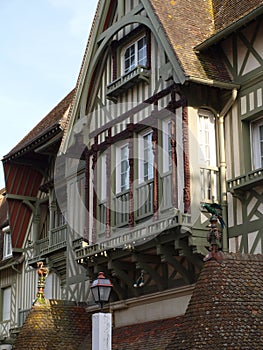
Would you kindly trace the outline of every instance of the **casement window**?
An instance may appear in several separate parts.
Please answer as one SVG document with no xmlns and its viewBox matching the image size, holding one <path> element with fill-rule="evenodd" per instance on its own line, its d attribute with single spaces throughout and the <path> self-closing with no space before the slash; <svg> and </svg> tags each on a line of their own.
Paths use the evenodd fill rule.
<svg viewBox="0 0 263 350">
<path fill-rule="evenodd" d="M 198 141 L 199 147 L 199 157 L 200 171 L 201 193 L 201 201 L 213 201 L 218 200 L 218 170 L 217 165 L 216 142 L 215 117 L 210 111 L 204 110 L 200 110 L 198 119 L 199 129 Z"/>
<path fill-rule="evenodd" d="M 128 46 L 123 49 L 123 74 L 125 74 L 129 72 L 138 66 L 146 66 L 147 64 L 147 45 L 146 36 L 143 36 L 143 37 L 137 40 Z"/>
<path fill-rule="evenodd" d="M 251 124 L 252 147 L 252 149 L 253 169 L 263 168 L 263 118 L 261 118 L 261 119 Z"/>
<path fill-rule="evenodd" d="M 163 173 L 165 173 L 172 170 L 172 154 L 171 135 L 171 121 L 169 120 L 165 120 L 167 121 L 163 121 Z"/>
<path fill-rule="evenodd" d="M 12 243 L 11 238 L 10 227 L 8 226 L 4 228 L 3 227 L 4 238 L 3 255 L 3 259 L 8 258 L 12 256 Z"/>
<path fill-rule="evenodd" d="M 117 148 L 116 157 L 119 162 L 117 166 L 116 183 L 116 191 L 117 193 L 122 192 L 128 189 L 129 189 L 130 168 L 129 163 L 129 148 L 128 144 L 126 144 L 122 146 Z"/>
<path fill-rule="evenodd" d="M 143 136 L 143 153 L 144 171 L 143 175 L 144 177 L 144 181 L 147 181 L 153 179 L 154 174 L 153 173 L 153 169 L 154 159 L 152 147 L 152 132 L 150 132 Z"/>
<path fill-rule="evenodd" d="M 11 312 L 11 288 L 10 286 L 2 289 L 1 290 L 1 296 L 2 308 L 1 306 L 2 312 L 1 317 L 1 321 L 6 321 L 10 320 Z"/>
<path fill-rule="evenodd" d="M 100 161 L 100 172 L 102 181 L 100 183 L 100 193 L 99 198 L 102 202 L 103 201 L 106 199 L 107 193 L 107 184 L 106 177 L 107 179 L 106 168 L 106 153 L 104 153 L 99 157 Z"/>
<path fill-rule="evenodd" d="M 215 119 L 214 115 L 210 112 L 205 110 L 200 110 L 199 113 L 199 163 L 203 165 L 210 166 L 216 166 L 217 163 L 216 158 L 216 142 L 215 123 Z"/>
</svg>

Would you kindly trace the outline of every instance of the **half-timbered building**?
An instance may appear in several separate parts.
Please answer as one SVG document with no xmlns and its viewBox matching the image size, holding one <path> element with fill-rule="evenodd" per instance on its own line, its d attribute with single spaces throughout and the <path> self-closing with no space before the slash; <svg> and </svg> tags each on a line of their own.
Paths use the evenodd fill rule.
<svg viewBox="0 0 263 350">
<path fill-rule="evenodd" d="M 17 330 L 22 326 L 29 311 L 36 297 L 38 282 L 36 267 L 40 259 L 49 269 L 49 277 L 46 282 L 45 291 L 46 297 L 78 302 L 87 299 L 88 285 L 85 270 L 75 262 L 73 251 L 70 244 L 74 237 L 67 231 L 67 227 L 64 217 L 65 208 L 59 207 L 56 199 L 54 187 L 54 172 L 56 161 L 56 157 L 67 121 L 69 109 L 75 92 L 74 89 L 12 149 L 3 159 L 6 185 L 6 189 L 1 192 L 1 250 L 0 273 L 0 285 L 1 311 L 0 328 L 1 340 L 11 344 Z"/>
<path fill-rule="evenodd" d="M 262 142 L 263 138 L 263 118 L 263 41 L 262 32 L 263 28 L 262 15 L 262 1 L 249 2 L 243 4 L 247 14 L 234 24 L 230 32 L 227 25 L 222 31 L 210 39 L 210 43 L 203 43 L 200 50 L 205 49 L 207 44 L 211 45 L 219 40 L 223 50 L 224 60 L 232 79 L 240 86 L 235 102 L 225 119 L 225 127 L 227 175 L 228 205 L 229 246 L 231 251 L 256 254 L 263 252 L 262 227 L 263 201 L 262 194 L 263 184 L 262 180 L 263 152 Z M 227 9 L 222 9 L 226 18 L 226 24 L 231 23 L 231 12 Z M 216 24 L 220 25 L 222 19 L 218 16 Z M 238 11 L 243 11 L 238 6 Z M 225 37 L 224 32 L 229 32 Z M 255 9 L 250 12 L 251 7 Z"/>
<path fill-rule="evenodd" d="M 220 22 L 215 28 L 215 19 L 221 9 L 207 1 L 188 2 L 182 1 L 161 2 L 156 0 L 148 1 L 143 0 L 125 1 L 99 1 L 78 81 L 76 95 L 66 136 L 62 142 L 61 154 L 65 154 L 65 177 L 69 191 L 68 224 L 80 235 L 80 239 L 73 242 L 77 262 L 86 267 L 89 277 L 94 278 L 101 269 L 112 279 L 114 287 L 112 298 L 116 303 L 116 324 L 149 320 L 177 315 L 183 313 L 208 250 L 207 237 L 209 218 L 205 209 L 216 204 L 227 224 L 227 195 L 224 120 L 234 101 L 239 85 L 232 77 L 224 60 L 225 54 L 220 44 L 197 47 L 222 30 L 227 23 Z M 223 223 L 220 247 L 225 252 L 228 248 L 227 231 Z M 80 185 L 84 178 L 84 191 Z M 78 213 L 77 225 L 74 213 Z"/>
<path fill-rule="evenodd" d="M 151 338 L 154 346 L 183 349 L 191 322 L 207 318 L 211 311 L 207 307 L 209 298 L 219 298 L 217 315 L 224 319 L 225 308 L 224 297 L 228 295 L 235 308 L 240 299 L 233 291 L 244 291 L 242 305 L 251 291 L 256 295 L 259 283 L 253 282 L 252 273 L 257 274 L 255 266 L 261 271 L 261 257 L 221 254 L 217 252 L 262 253 L 262 90 L 262 28 L 263 0 L 219 1 L 99 0 L 77 84 L 72 106 L 67 114 L 72 95 L 51 124 L 46 124 L 32 137 L 23 141 L 4 158 L 9 219 L 3 232 L 12 236 L 12 251 L 21 254 L 25 260 L 10 268 L 13 280 L 22 292 L 14 294 L 13 282 L 1 284 L 4 288 L 12 285 L 10 299 L 15 296 L 14 306 L 9 315 L 16 325 L 30 307 L 30 299 L 36 290 L 36 263 L 43 260 L 52 272 L 47 279 L 47 297 L 77 301 L 89 301 L 88 277 L 93 280 L 101 270 L 111 279 L 113 286 L 110 309 L 114 316 L 113 346 L 117 349 L 128 346 L 131 327 L 139 323 L 137 339 L 145 338 L 150 326 L 159 335 L 161 323 L 169 336 L 164 343 L 157 337 Z M 249 297 L 243 314 L 253 323 L 254 318 L 253 345 L 257 343 L 261 313 Z M 234 319 L 230 330 L 224 329 L 228 344 L 232 344 L 236 330 Z M 187 344 L 196 345 L 202 330 L 198 326 Z M 207 293 L 202 309 L 198 310 L 200 291 Z M 193 293 L 204 260 L 209 260 L 197 284 L 198 288 Z M 177 336 L 171 324 L 179 327 L 182 321 L 183 325 Z M 206 333 L 206 347 L 213 332 L 211 327 L 211 333 Z M 244 282 L 247 287 L 239 289 L 235 286 Z M 181 318 L 193 294 L 185 317 Z M 233 275 L 232 270 L 238 272 L 239 280 Z M 87 311 L 97 310 L 91 304 Z M 221 341 L 220 333 L 216 332 L 217 339 Z M 250 269 L 244 270 L 248 260 Z M 237 339 L 237 348 L 243 348 Z"/>
</svg>

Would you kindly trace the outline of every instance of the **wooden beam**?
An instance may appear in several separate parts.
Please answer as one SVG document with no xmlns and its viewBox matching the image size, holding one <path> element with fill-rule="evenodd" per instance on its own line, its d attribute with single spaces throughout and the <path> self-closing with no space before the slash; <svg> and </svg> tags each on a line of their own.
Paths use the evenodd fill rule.
<svg viewBox="0 0 263 350">
<path fill-rule="evenodd" d="M 165 257 L 165 261 L 166 261 L 175 268 L 175 269 L 183 278 L 186 283 L 189 284 L 193 283 L 194 279 L 194 278 L 193 274 L 188 271 L 175 257 L 175 252 L 173 248 L 171 247 L 164 246 L 160 246 L 158 249 L 158 253 L 163 256 Z"/>
<path fill-rule="evenodd" d="M 133 254 L 133 260 L 137 262 L 141 269 L 142 269 L 148 273 L 156 283 L 160 291 L 164 290 L 164 282 L 162 278 L 149 264 L 144 261 L 143 256 L 142 256 L 138 254 Z"/>
</svg>

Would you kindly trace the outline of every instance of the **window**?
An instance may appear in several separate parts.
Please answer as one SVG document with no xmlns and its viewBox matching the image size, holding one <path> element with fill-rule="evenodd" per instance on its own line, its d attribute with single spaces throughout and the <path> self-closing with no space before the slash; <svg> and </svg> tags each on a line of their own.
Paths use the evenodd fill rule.
<svg viewBox="0 0 263 350">
<path fill-rule="evenodd" d="M 125 74 L 129 72 L 138 66 L 146 66 L 147 64 L 147 52 L 146 37 L 144 36 L 127 47 L 124 52 L 124 70 L 123 68 L 124 74 Z"/>
<path fill-rule="evenodd" d="M 116 149 L 118 150 L 117 151 L 117 161 L 120 160 L 120 162 L 117 167 L 117 176 L 116 180 L 117 182 L 116 187 L 117 193 L 124 191 L 128 189 L 129 189 L 130 168 L 129 165 L 129 149 L 128 144 L 126 144 Z"/>
<path fill-rule="evenodd" d="M 199 162 L 204 165 L 209 166 L 216 166 L 217 162 L 216 161 L 216 146 L 215 123 L 215 118 L 213 114 L 205 110 L 201 110 L 199 113 Z"/>
<path fill-rule="evenodd" d="M 154 159 L 152 147 L 152 132 L 149 133 L 143 136 L 143 149 L 144 155 L 143 153 L 144 169 L 144 181 L 146 181 L 152 179 L 153 179 L 153 165 Z"/>
<path fill-rule="evenodd" d="M 163 172 L 165 173 L 172 170 L 172 154 L 171 135 L 171 121 L 169 120 L 167 120 L 163 122 Z"/>
<path fill-rule="evenodd" d="M 130 171 L 129 164 L 129 150 L 128 145 L 126 145 L 121 148 L 121 191 L 123 191 L 129 188 L 129 175 Z"/>
<path fill-rule="evenodd" d="M 12 256 L 12 243 L 11 238 L 10 227 L 8 226 L 4 228 L 3 229 L 4 237 L 4 241 L 3 256 L 4 258 L 8 258 L 8 257 Z"/>
<path fill-rule="evenodd" d="M 256 122 L 252 123 L 251 127 L 252 139 L 252 148 L 253 168 L 255 169 L 262 168 L 263 166 L 263 120 L 262 118 Z"/>
<path fill-rule="evenodd" d="M 215 120 L 214 115 L 210 112 L 206 110 L 200 110 L 198 124 L 199 122 L 199 133 L 198 137 L 199 147 L 200 178 L 201 186 L 201 201 L 213 201 L 218 200 L 218 171 L 217 164 L 216 143 Z"/>
<path fill-rule="evenodd" d="M 7 287 L 2 289 L 2 321 L 6 321 L 10 320 L 11 308 L 11 287 Z"/>
</svg>

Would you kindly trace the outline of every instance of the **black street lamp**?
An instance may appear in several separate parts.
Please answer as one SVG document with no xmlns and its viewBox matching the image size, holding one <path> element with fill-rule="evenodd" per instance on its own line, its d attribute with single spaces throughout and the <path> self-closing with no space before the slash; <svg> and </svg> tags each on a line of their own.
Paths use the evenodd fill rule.
<svg viewBox="0 0 263 350">
<path fill-rule="evenodd" d="M 113 286 L 110 280 L 105 277 L 103 272 L 99 272 L 98 278 L 94 280 L 91 286 L 91 291 L 95 302 L 99 304 L 102 311 L 103 305 L 109 301 L 110 293 Z"/>
</svg>

